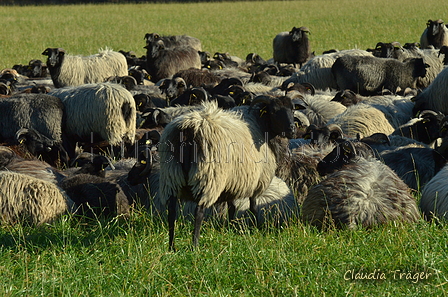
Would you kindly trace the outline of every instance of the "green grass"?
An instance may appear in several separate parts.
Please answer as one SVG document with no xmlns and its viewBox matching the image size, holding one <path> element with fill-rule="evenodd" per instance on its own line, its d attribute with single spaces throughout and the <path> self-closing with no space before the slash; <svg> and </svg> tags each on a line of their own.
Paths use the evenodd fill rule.
<svg viewBox="0 0 448 297">
<path fill-rule="evenodd" d="M 199 250 L 191 251 L 191 223 L 179 222 L 176 231 L 178 252 L 168 252 L 168 232 L 165 222 L 153 221 L 145 212 L 134 212 L 129 220 L 100 221 L 87 225 L 67 216 L 52 224 L 37 228 L 0 226 L 0 296 L 312 296 L 446 296 L 448 289 L 448 234 L 446 224 L 429 224 L 423 221 L 413 225 L 388 225 L 369 230 L 320 232 L 295 220 L 282 230 L 269 229 L 240 232 L 208 223 L 204 224 Z M 0 68 L 10 67 L 18 63 L 25 64 L 32 59 L 45 57 L 40 54 L 46 47 L 64 47 L 67 53 L 89 55 L 107 46 L 117 50 L 134 50 L 139 56 L 144 54 L 144 33 L 156 32 L 166 34 L 188 34 L 200 38 L 204 49 L 210 52 L 225 51 L 244 58 L 249 52 L 256 52 L 266 59 L 272 56 L 271 41 L 278 32 L 290 30 L 294 25 L 310 27 L 312 47 L 316 53 L 333 48 L 341 49 L 374 47 L 377 42 L 399 41 L 403 43 L 418 41 L 428 19 L 447 18 L 448 2 L 431 0 L 425 1 L 356 1 L 233 2 L 188 4 L 94 5 L 27 7 L 0 7 L 3 37 L 0 43 Z M 352 275 L 373 273 L 377 279 L 384 273 L 385 280 L 366 280 L 352 279 Z M 428 273 L 429 279 L 416 281 L 399 278 L 423 273 Z"/>
<path fill-rule="evenodd" d="M 307 26 L 311 31 L 312 50 L 319 54 L 328 49 L 372 48 L 380 41 L 385 42 L 398 41 L 402 43 L 418 41 L 428 19 L 442 18 L 448 21 L 448 2 L 433 0 L 424 1 L 412 0 L 384 1 L 342 0 L 340 1 L 290 1 L 197 3 L 179 4 L 138 4 L 92 5 L 1 7 L 0 16 L 2 21 L 3 37 L 0 43 L 0 69 L 11 67 L 15 64 L 26 64 L 32 59 L 43 59 L 42 52 L 46 47 L 63 47 L 67 53 L 87 55 L 95 53 L 101 48 L 110 47 L 116 50 L 134 50 L 139 56 L 145 54 L 143 36 L 147 33 L 156 32 L 169 35 L 186 34 L 199 38 L 203 44 L 203 49 L 212 52 L 227 52 L 244 58 L 249 52 L 256 52 L 266 59 L 272 58 L 272 40 L 277 33 L 290 30 L 295 26 Z"/>
</svg>

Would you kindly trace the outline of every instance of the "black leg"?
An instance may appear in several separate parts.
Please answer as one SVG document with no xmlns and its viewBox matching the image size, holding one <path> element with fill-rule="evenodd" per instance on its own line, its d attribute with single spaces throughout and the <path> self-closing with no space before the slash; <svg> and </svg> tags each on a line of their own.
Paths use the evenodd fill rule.
<svg viewBox="0 0 448 297">
<path fill-rule="evenodd" d="M 169 247 L 171 251 L 175 251 L 174 242 L 174 232 L 176 216 L 177 198 L 173 196 L 171 196 L 168 200 L 168 215 L 169 235 Z"/>
<path fill-rule="evenodd" d="M 250 197 L 250 208 L 249 208 L 251 215 L 251 219 L 253 220 L 254 226 L 256 226 L 258 225 L 257 220 L 256 200 L 256 198 L 254 197 Z"/>
<path fill-rule="evenodd" d="M 227 202 L 228 210 L 228 217 L 229 223 L 235 220 L 236 212 L 236 208 L 234 203 L 232 202 L 234 201 L 229 201 Z"/>
<path fill-rule="evenodd" d="M 204 206 L 202 205 L 197 205 L 196 209 L 195 210 L 195 220 L 194 224 L 193 241 L 193 248 L 196 248 L 198 244 L 199 240 L 200 233 L 200 229 L 204 218 Z"/>
</svg>

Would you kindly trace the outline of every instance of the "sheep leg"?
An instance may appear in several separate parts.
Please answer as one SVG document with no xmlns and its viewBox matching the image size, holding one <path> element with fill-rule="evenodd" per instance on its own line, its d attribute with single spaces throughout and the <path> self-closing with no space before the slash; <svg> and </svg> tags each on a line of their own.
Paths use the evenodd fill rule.
<svg viewBox="0 0 448 297">
<path fill-rule="evenodd" d="M 194 231 L 193 234 L 193 248 L 196 248 L 198 244 L 199 240 L 200 233 L 200 229 L 204 218 L 204 206 L 199 204 L 196 206 L 195 213 Z"/>
<path fill-rule="evenodd" d="M 175 251 L 174 242 L 174 232 L 176 216 L 177 198 L 173 196 L 169 196 L 171 197 L 168 200 L 168 215 L 169 235 L 169 246 L 171 251 Z"/>
<path fill-rule="evenodd" d="M 232 202 L 234 201 L 229 201 L 227 202 L 228 210 L 228 217 L 229 223 L 233 221 L 235 218 L 236 211 L 236 207 L 234 203 Z"/>
<path fill-rule="evenodd" d="M 255 226 L 257 226 L 257 221 L 256 216 L 257 212 L 256 207 L 256 196 L 255 198 L 254 196 L 249 198 L 250 204 L 249 210 L 250 212 L 250 216 L 253 221 Z"/>
</svg>

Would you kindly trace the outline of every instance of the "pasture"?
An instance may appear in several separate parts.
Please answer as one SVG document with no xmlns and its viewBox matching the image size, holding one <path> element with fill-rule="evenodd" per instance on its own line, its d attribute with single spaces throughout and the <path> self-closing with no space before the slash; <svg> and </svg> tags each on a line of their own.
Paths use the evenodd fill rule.
<svg viewBox="0 0 448 297">
<path fill-rule="evenodd" d="M 168 252 L 168 230 L 166 222 L 152 219 L 145 211 L 136 209 L 128 220 L 118 219 L 83 222 L 66 215 L 54 223 L 35 228 L 23 226 L 0 226 L 0 296 L 382 296 L 446 296 L 448 291 L 448 235 L 446 222 L 428 223 L 422 220 L 415 224 L 390 224 L 368 230 L 333 230 L 321 232 L 294 219 L 281 229 L 269 225 L 260 230 L 247 228 L 239 230 L 211 222 L 204 223 L 199 250 L 191 251 L 191 222 L 181 220 L 176 227 L 177 252 Z M 234 2 L 170 4 L 89 5 L 2 7 L 0 12 L 5 34 L 0 44 L 0 69 L 28 63 L 30 59 L 45 59 L 40 53 L 48 47 L 63 47 L 67 53 L 88 55 L 106 47 L 116 50 L 135 51 L 139 57 L 145 53 L 143 35 L 153 32 L 170 35 L 186 34 L 199 38 L 207 52 L 226 52 L 244 58 L 248 53 L 256 52 L 266 59 L 272 58 L 272 39 L 278 32 L 289 31 L 292 27 L 307 26 L 311 31 L 311 46 L 317 55 L 328 49 L 374 48 L 377 42 L 418 42 L 428 19 L 448 19 L 448 2 L 434 1 L 364 1 L 358 0 L 318 1 Z"/>
</svg>

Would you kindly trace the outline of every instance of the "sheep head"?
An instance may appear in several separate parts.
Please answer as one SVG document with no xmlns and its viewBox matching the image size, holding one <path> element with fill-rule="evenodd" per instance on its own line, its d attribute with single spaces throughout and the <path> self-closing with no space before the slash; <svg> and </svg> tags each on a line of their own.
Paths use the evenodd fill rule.
<svg viewBox="0 0 448 297">
<path fill-rule="evenodd" d="M 427 31 L 430 36 L 436 36 L 444 25 L 444 21 L 440 19 L 433 21 L 431 19 L 429 20 L 428 21 L 426 25 L 427 25 L 428 31 Z"/>
<path fill-rule="evenodd" d="M 289 34 L 292 38 L 293 43 L 294 42 L 297 42 L 301 40 L 306 37 L 306 33 L 310 34 L 310 32 L 308 28 L 303 26 L 299 28 L 293 27 Z"/>
<path fill-rule="evenodd" d="M 47 66 L 50 67 L 54 67 L 59 66 L 62 64 L 64 55 L 65 55 L 65 50 L 62 48 L 46 48 L 42 54 L 48 56 L 47 62 Z"/>
<path fill-rule="evenodd" d="M 261 126 L 265 128 L 265 132 L 270 133 L 269 137 L 272 138 L 278 135 L 293 139 L 295 135 L 295 125 L 293 111 L 293 105 L 291 100 L 288 96 L 277 97 L 260 95 L 256 97 L 252 102 L 251 107 L 253 109 L 256 105 L 259 112 L 259 117 L 261 120 Z"/>
</svg>

